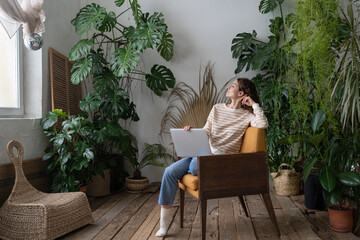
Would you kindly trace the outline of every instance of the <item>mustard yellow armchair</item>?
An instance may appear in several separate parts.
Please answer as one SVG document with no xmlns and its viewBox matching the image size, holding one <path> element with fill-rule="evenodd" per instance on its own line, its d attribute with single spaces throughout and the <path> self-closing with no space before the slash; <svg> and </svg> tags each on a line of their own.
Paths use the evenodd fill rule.
<svg viewBox="0 0 360 240">
<path fill-rule="evenodd" d="M 280 237 L 280 232 L 269 193 L 269 174 L 267 162 L 267 158 L 265 134 L 265 130 L 253 127 L 249 127 L 245 133 L 242 145 L 239 154 L 232 154 L 201 156 L 198 157 L 198 176 L 194 176 L 190 174 L 186 174 L 179 182 L 180 198 L 180 227 L 183 227 L 184 203 L 184 199 L 185 191 L 200 200 L 200 204 L 202 239 L 204 240 L 206 236 L 206 217 L 207 199 L 230 197 L 238 196 L 241 204 L 245 211 L 247 216 L 249 216 L 243 198 L 244 195 L 261 194 L 270 217 Z"/>
</svg>

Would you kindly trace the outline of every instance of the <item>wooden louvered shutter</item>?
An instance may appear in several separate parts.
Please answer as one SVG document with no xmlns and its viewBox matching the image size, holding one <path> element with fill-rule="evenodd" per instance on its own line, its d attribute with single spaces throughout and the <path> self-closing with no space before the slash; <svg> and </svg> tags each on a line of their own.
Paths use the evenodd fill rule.
<svg viewBox="0 0 360 240">
<path fill-rule="evenodd" d="M 52 110 L 57 109 L 61 109 L 69 115 L 77 115 L 80 111 L 78 104 L 81 99 L 81 84 L 75 85 L 70 82 L 71 77 L 71 69 L 74 62 L 70 62 L 68 58 L 62 54 L 51 48 L 49 48 L 50 69 L 51 91 Z"/>
</svg>

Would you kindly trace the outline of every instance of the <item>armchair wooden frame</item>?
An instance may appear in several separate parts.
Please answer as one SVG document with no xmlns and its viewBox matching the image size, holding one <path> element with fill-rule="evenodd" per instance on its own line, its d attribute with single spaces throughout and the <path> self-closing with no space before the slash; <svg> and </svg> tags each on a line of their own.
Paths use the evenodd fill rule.
<svg viewBox="0 0 360 240">
<path fill-rule="evenodd" d="M 278 224 L 270 197 L 269 192 L 269 174 L 267 162 L 267 155 L 266 151 L 257 151 L 249 153 L 229 154 L 220 155 L 198 156 L 198 177 L 197 190 L 189 188 L 183 178 L 190 177 L 195 178 L 197 177 L 185 175 L 179 182 L 180 198 L 180 227 L 183 227 L 184 207 L 184 196 L 186 191 L 200 200 L 200 204 L 202 239 L 205 239 L 206 233 L 207 200 L 210 199 L 230 197 L 238 196 L 241 204 L 248 218 L 249 215 L 243 197 L 245 195 L 261 194 L 263 200 L 272 222 L 273 222 L 280 237 L 280 232 Z M 243 144 L 252 144 L 247 141 L 250 137 L 252 141 L 258 141 L 258 138 L 252 139 L 252 136 L 260 134 L 260 138 L 263 143 L 259 145 L 264 145 L 265 131 L 261 129 L 250 128 L 250 134 L 248 128 Z M 246 151 L 242 146 L 242 152 Z M 259 148 L 265 148 L 263 146 Z"/>
</svg>

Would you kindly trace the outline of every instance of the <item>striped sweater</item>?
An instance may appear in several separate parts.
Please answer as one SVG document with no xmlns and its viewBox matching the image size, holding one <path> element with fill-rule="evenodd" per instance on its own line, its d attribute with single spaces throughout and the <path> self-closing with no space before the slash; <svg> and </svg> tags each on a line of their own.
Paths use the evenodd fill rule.
<svg viewBox="0 0 360 240">
<path fill-rule="evenodd" d="M 240 149 L 242 141 L 242 138 L 248 126 L 258 127 L 264 129 L 268 127 L 267 119 L 262 108 L 257 103 L 253 105 L 253 113 L 249 112 L 249 111 L 242 108 L 238 109 L 234 109 L 227 107 L 225 103 L 223 103 L 214 105 L 209 115 L 206 123 L 204 127 L 209 137 L 210 146 L 213 154 L 232 153 L 238 153 Z"/>
</svg>

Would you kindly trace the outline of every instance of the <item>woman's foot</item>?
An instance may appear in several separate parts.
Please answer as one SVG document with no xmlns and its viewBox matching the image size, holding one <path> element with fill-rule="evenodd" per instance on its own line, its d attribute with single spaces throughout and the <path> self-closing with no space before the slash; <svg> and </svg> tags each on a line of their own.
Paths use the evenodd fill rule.
<svg viewBox="0 0 360 240">
<path fill-rule="evenodd" d="M 172 217 L 171 214 L 171 208 L 167 208 L 161 207 L 160 225 L 160 229 L 157 231 L 156 236 L 159 237 L 163 237 L 167 235 L 167 230 L 171 222 Z"/>
</svg>

